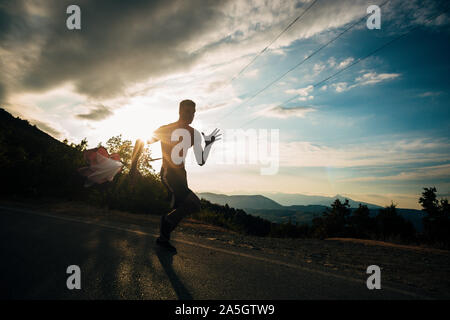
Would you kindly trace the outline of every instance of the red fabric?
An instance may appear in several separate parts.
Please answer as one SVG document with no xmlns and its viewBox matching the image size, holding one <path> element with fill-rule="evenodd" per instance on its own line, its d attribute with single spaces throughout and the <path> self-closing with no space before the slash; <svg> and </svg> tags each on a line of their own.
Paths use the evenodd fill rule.
<svg viewBox="0 0 450 320">
<path fill-rule="evenodd" d="M 108 151 L 103 147 L 96 147 L 98 148 L 89 149 L 84 151 L 83 156 L 85 160 L 88 164 L 88 166 L 84 167 L 78 169 L 78 172 L 82 175 L 88 177 L 95 173 L 96 173 L 96 169 L 93 169 L 93 166 L 97 166 L 98 171 L 98 166 L 102 162 L 98 155 L 103 156 L 101 157 L 109 158 L 116 161 L 120 161 L 120 157 L 118 153 L 116 153 L 109 155 Z M 123 170 L 121 168 L 117 173 Z"/>
<path fill-rule="evenodd" d="M 118 153 L 114 153 L 110 155 L 110 159 L 111 158 L 115 160 L 120 161 L 120 155 Z"/>
<path fill-rule="evenodd" d="M 115 160 L 120 161 L 120 156 L 116 153 L 112 154 L 111 156 L 109 155 L 107 150 L 103 147 L 99 147 L 97 148 L 89 149 L 84 151 L 84 158 L 89 164 L 90 165 L 97 164 L 98 162 L 97 158 L 97 154 L 99 154 L 107 158 L 111 158 Z"/>
</svg>

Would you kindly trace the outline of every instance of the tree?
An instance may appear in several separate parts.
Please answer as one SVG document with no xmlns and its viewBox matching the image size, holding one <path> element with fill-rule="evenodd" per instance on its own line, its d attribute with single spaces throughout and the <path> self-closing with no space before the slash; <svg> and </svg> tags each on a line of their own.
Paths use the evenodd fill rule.
<svg viewBox="0 0 450 320">
<path fill-rule="evenodd" d="M 77 144 L 71 143 L 70 146 L 75 149 L 81 152 L 85 151 L 87 148 L 88 143 L 87 138 L 85 138 L 81 140 L 79 144 Z M 63 143 L 68 144 L 68 142 L 66 138 L 63 142 Z"/>
<path fill-rule="evenodd" d="M 450 245 L 450 213 L 448 199 L 441 199 L 439 203 L 436 194 L 436 187 L 431 187 L 429 188 L 425 188 L 419 201 L 426 215 L 423 219 L 424 231 L 424 236 L 427 241 L 434 243 L 439 243 L 448 248 Z"/>
<path fill-rule="evenodd" d="M 313 234 L 321 238 L 337 236 L 345 236 L 349 234 L 349 226 L 348 224 L 351 211 L 348 199 L 347 198 L 343 204 L 338 198 L 331 204 L 331 209 L 327 208 L 322 217 L 314 218 L 312 222 L 313 227 Z"/>
<path fill-rule="evenodd" d="M 124 172 L 127 173 L 130 171 L 132 162 L 133 149 L 134 147 L 132 141 L 123 139 L 122 135 L 120 135 L 111 137 L 106 143 L 106 147 L 109 153 L 118 153 L 122 162 L 124 163 Z M 137 168 L 140 174 L 144 176 L 153 175 L 155 174 L 154 170 L 150 163 L 151 157 L 151 152 L 148 147 L 144 147 L 143 151 L 139 158 Z"/>
<path fill-rule="evenodd" d="M 407 221 L 401 216 L 397 214 L 396 205 L 397 204 L 391 203 L 391 205 L 379 210 L 379 212 L 375 219 L 377 227 L 377 232 L 380 237 L 385 240 L 391 237 L 399 237 L 404 240 L 412 240 L 415 234 L 415 230 L 411 222 Z"/>
<path fill-rule="evenodd" d="M 423 210 L 424 211 L 433 217 L 438 214 L 439 210 L 439 202 L 437 199 L 436 195 L 436 191 L 437 191 L 435 187 L 431 187 L 429 188 L 424 188 L 424 190 L 422 194 L 422 197 L 420 197 L 419 202 L 422 206 Z"/>
<path fill-rule="evenodd" d="M 350 218 L 350 224 L 353 234 L 358 237 L 365 238 L 369 238 L 373 230 L 373 220 L 370 216 L 370 211 L 366 205 L 359 204 L 359 207 L 355 210 L 353 212 Z"/>
</svg>

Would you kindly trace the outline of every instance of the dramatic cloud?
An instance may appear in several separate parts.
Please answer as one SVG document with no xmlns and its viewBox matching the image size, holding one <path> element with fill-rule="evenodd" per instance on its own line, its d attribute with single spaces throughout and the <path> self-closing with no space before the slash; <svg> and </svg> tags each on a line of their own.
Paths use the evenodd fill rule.
<svg viewBox="0 0 450 320">
<path fill-rule="evenodd" d="M 111 111 L 106 107 L 102 105 L 97 105 L 87 113 L 85 114 L 78 114 L 75 116 L 81 119 L 92 120 L 97 121 L 105 119 L 114 114 L 113 113 L 112 111 Z"/>
<path fill-rule="evenodd" d="M 131 1 L 109 0 L 81 0 L 76 3 L 81 9 L 81 30 L 67 30 L 65 23 L 67 18 L 66 9 L 72 2 L 68 0 L 4 0 L 0 5 L 0 71 L 0 94 L 34 90 L 44 90 L 70 83 L 76 91 L 95 99 L 123 95 L 125 90 L 132 85 L 177 73 L 185 73 L 200 66 L 207 67 L 216 64 L 225 64 L 229 67 L 222 76 L 229 77 L 248 61 L 282 30 L 299 13 L 310 5 L 312 1 L 296 1 L 266 2 L 262 0 L 249 1 L 179 0 L 135 0 Z M 275 54 L 284 54 L 283 49 L 295 41 L 308 38 L 327 30 L 332 30 L 364 16 L 367 2 L 363 0 L 323 0 L 313 6 L 300 22 L 288 31 L 272 45 L 269 51 Z M 408 6 L 417 10 L 414 23 L 423 22 L 423 14 L 417 1 L 412 1 Z M 340 62 L 329 61 L 341 67 L 352 61 L 348 59 Z M 245 75 L 251 77 L 258 76 L 254 70 Z M 324 66 L 317 64 L 316 71 L 321 71 Z"/>
<path fill-rule="evenodd" d="M 48 28 L 44 27 L 45 41 L 39 58 L 30 68 L 24 79 L 25 86 L 31 89 L 44 89 L 71 80 L 78 91 L 94 97 L 106 97 L 119 94 L 132 82 L 145 80 L 150 76 L 157 76 L 189 68 L 201 54 L 186 50 L 203 29 L 214 28 L 214 22 L 220 15 L 220 5 L 214 1 L 132 1 L 78 1 L 82 14 L 82 31 L 69 31 L 61 21 L 66 20 L 65 8 L 71 3 L 57 0 L 47 5 L 49 15 Z"/>
</svg>

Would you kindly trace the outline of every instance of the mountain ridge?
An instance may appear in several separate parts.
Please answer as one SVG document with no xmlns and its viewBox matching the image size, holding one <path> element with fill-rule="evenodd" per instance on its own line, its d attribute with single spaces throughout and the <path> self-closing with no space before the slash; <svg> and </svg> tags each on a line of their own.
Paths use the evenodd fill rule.
<svg viewBox="0 0 450 320">
<path fill-rule="evenodd" d="M 330 208 L 332 203 L 336 198 L 320 196 L 310 196 L 314 198 L 317 197 L 323 201 L 327 200 L 327 204 L 309 204 L 283 205 L 274 200 L 262 195 L 226 195 L 207 192 L 197 193 L 199 197 L 214 203 L 244 210 L 248 213 L 276 223 L 285 223 L 289 222 L 303 224 L 310 224 L 315 217 L 320 217 L 327 208 Z M 397 208 L 398 214 L 411 222 L 419 232 L 423 229 L 422 221 L 423 213 L 421 210 Z M 340 195 L 336 195 L 340 200 L 349 199 L 349 203 L 352 210 L 356 209 L 360 203 L 368 206 L 371 216 L 377 216 L 378 210 L 384 207 L 368 203 L 355 201 L 346 197 L 339 198 Z M 264 207 L 264 204 L 269 204 L 270 207 Z M 258 201 L 264 201 L 259 204 Z"/>
<path fill-rule="evenodd" d="M 279 197 L 273 196 L 269 193 L 249 195 L 230 195 L 208 192 L 202 192 L 197 194 L 207 200 L 223 205 L 227 204 L 231 207 L 235 207 L 243 209 L 283 209 L 288 207 L 317 205 L 329 207 L 334 200 L 338 198 L 342 201 L 348 199 L 351 208 L 357 208 L 360 204 L 367 205 L 369 209 L 381 209 L 382 206 L 360 201 L 356 201 L 348 197 L 344 197 L 338 194 L 334 197 L 320 196 L 313 196 L 297 194 L 274 193 Z M 298 203 L 293 203 L 296 196 L 300 199 Z M 258 201 L 264 201 L 265 204 L 269 204 L 269 207 L 257 202 Z M 308 198 L 311 202 L 306 202 Z M 285 200 L 289 197 L 290 201 Z"/>
</svg>

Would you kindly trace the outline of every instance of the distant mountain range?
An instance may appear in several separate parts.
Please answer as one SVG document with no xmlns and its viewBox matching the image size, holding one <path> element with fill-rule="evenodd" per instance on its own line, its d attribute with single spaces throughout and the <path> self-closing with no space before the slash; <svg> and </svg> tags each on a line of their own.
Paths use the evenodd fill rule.
<svg viewBox="0 0 450 320">
<path fill-rule="evenodd" d="M 325 206 L 328 207 L 337 199 L 343 200 L 348 199 L 351 208 L 355 208 L 359 207 L 359 204 L 367 205 L 368 209 L 379 209 L 383 207 L 377 205 L 353 200 L 347 197 L 336 195 L 335 197 L 319 196 L 314 196 L 298 194 L 277 193 L 260 195 L 228 195 L 205 192 L 197 194 L 211 202 L 223 205 L 227 204 L 231 207 L 246 209 L 285 209 L 286 207 L 307 206 L 315 205 L 321 207 Z"/>
<path fill-rule="evenodd" d="M 350 207 L 357 208 L 361 204 L 366 205 L 370 209 L 378 209 L 382 208 L 381 206 L 369 203 L 358 201 L 353 200 L 347 197 L 339 195 L 339 194 L 333 197 L 325 196 L 308 195 L 298 194 L 274 193 L 264 193 L 264 195 L 273 200 L 284 206 L 297 205 L 318 205 L 329 206 L 335 199 L 339 199 L 343 201 L 348 198 Z"/>
<path fill-rule="evenodd" d="M 198 193 L 198 196 L 216 204 L 227 205 L 231 207 L 245 210 L 247 213 L 278 223 L 288 222 L 289 220 L 293 223 L 311 223 L 312 219 L 321 215 L 337 198 L 343 201 L 348 198 L 351 208 L 358 208 L 360 203 L 367 206 L 370 210 L 370 214 L 374 216 L 378 214 L 378 210 L 383 207 L 377 205 L 363 202 L 355 201 L 349 198 L 338 195 L 334 197 L 318 196 L 313 196 L 298 194 L 289 194 L 279 193 L 260 195 L 228 195 L 205 192 L 206 193 Z M 406 219 L 412 222 L 415 228 L 420 231 L 423 229 L 422 224 L 422 219 L 423 215 L 422 211 L 413 209 L 397 209 L 397 212 Z M 286 204 L 282 206 L 279 202 Z"/>
</svg>

